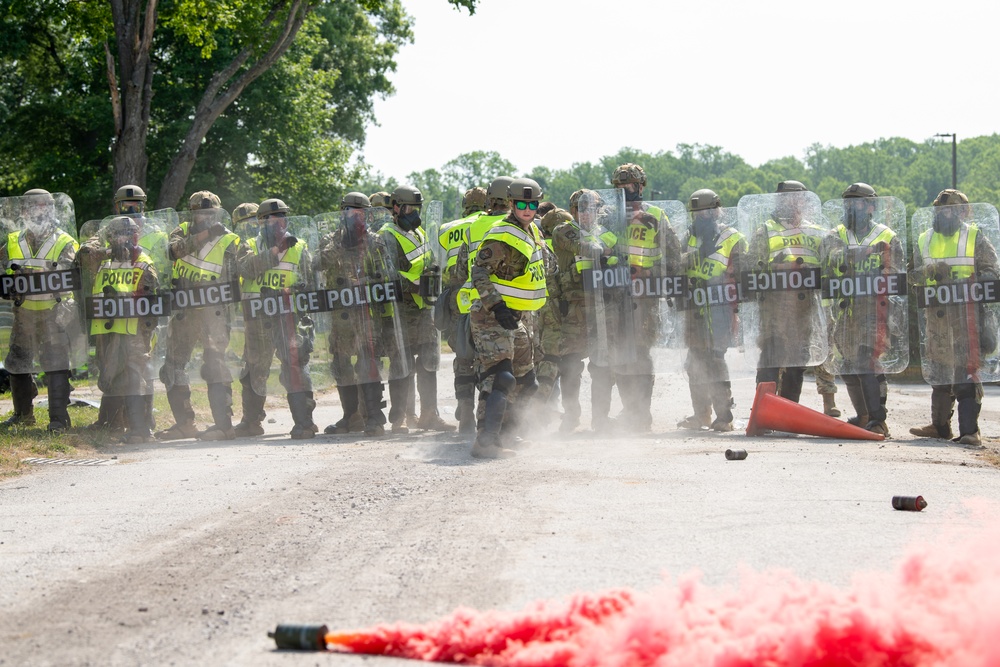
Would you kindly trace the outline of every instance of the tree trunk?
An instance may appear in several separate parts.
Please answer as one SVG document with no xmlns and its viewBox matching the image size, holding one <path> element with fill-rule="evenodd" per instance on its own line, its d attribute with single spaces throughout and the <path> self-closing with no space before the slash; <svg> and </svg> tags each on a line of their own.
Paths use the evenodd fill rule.
<svg viewBox="0 0 1000 667">
<path fill-rule="evenodd" d="M 112 95 L 112 104 L 121 104 L 114 114 L 117 121 L 113 148 L 114 170 L 114 189 L 126 184 L 133 184 L 145 188 L 148 163 L 146 148 L 151 106 L 153 69 L 150 59 L 150 53 L 157 9 L 157 0 L 146 0 L 144 11 L 140 11 L 143 0 L 111 0 L 112 12 L 117 40 L 120 90 L 118 96 Z M 110 84 L 114 86 L 113 71 L 109 71 Z"/>
</svg>

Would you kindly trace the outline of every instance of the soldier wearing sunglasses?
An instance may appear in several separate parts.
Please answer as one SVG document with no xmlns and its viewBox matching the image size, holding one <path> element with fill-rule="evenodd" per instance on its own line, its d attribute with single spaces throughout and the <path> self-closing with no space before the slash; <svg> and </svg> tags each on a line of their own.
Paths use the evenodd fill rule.
<svg viewBox="0 0 1000 667">
<path fill-rule="evenodd" d="M 540 310 L 546 301 L 546 292 L 543 244 L 533 220 L 543 193 L 534 179 L 514 179 L 507 188 L 511 209 L 508 215 L 488 230 L 480 245 L 471 269 L 471 280 L 479 296 L 471 305 L 471 328 L 476 351 L 475 369 L 479 378 L 480 400 L 477 412 L 477 435 L 471 454 L 478 458 L 505 458 L 515 455 L 512 450 L 502 447 L 500 437 L 508 407 L 516 397 L 519 404 L 526 405 L 537 389 L 530 337 L 522 318 L 523 312 Z"/>
</svg>

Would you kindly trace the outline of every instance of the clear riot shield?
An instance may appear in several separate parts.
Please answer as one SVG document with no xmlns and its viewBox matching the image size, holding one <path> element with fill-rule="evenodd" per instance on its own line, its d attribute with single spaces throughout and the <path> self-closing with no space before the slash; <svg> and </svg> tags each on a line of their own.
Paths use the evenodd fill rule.
<svg viewBox="0 0 1000 667">
<path fill-rule="evenodd" d="M 582 255 L 577 258 L 577 267 L 581 269 L 587 317 L 590 359 L 596 366 L 621 368 L 636 363 L 636 335 L 631 273 L 628 261 L 628 226 L 623 189 L 596 190 L 597 200 L 587 193 L 577 202 L 578 223 L 583 233 Z"/>
<path fill-rule="evenodd" d="M 632 290 L 634 329 L 636 340 L 636 363 L 619 370 L 644 374 L 665 374 L 682 372 L 683 360 L 683 316 L 681 312 L 682 301 L 686 290 L 686 283 L 681 264 L 681 242 L 688 229 L 688 214 L 683 203 L 675 200 L 641 201 L 626 203 L 626 224 L 627 254 Z"/>
<path fill-rule="evenodd" d="M 689 214 L 690 220 L 682 238 L 681 269 L 684 278 L 685 295 L 674 302 L 676 307 L 671 311 L 673 318 L 666 321 L 674 333 L 674 344 L 684 349 L 684 368 L 690 384 L 707 384 L 730 381 L 734 378 L 752 377 L 756 370 L 742 353 L 741 322 L 742 297 L 741 280 L 741 267 L 748 248 L 747 237 L 739 230 L 737 207 L 707 209 Z"/>
<path fill-rule="evenodd" d="M 317 277 L 316 268 L 319 235 L 312 218 L 308 216 L 288 216 L 284 235 L 275 234 L 272 228 L 260 231 L 253 242 L 257 252 L 248 251 L 252 245 L 246 242 L 240 260 L 242 316 L 242 340 L 234 334 L 230 345 L 231 353 L 241 359 L 240 379 L 245 391 L 247 385 L 259 396 L 287 394 L 311 391 L 316 388 L 312 372 L 316 335 L 314 311 L 309 304 L 317 302 Z"/>
<path fill-rule="evenodd" d="M 440 242 L 440 234 L 443 223 L 443 202 L 434 200 L 424 203 L 421 210 L 421 226 L 424 231 L 426 242 L 430 251 L 431 261 L 425 264 L 424 270 L 420 278 L 420 296 L 427 303 L 435 307 L 442 288 L 442 275 L 447 263 L 447 250 Z"/>
<path fill-rule="evenodd" d="M 85 368 L 87 361 L 87 342 L 78 295 L 82 287 L 82 279 L 75 259 L 77 250 L 75 213 L 72 200 L 63 193 L 44 194 L 0 199 L 0 225 L 5 235 L 0 244 L 0 261 L 3 272 L 0 276 L 0 345 L 7 350 L 4 366 L 11 374 L 35 374 L 43 372 L 72 371 Z"/>
<path fill-rule="evenodd" d="M 168 322 L 162 333 L 164 362 L 158 375 L 169 395 L 175 387 L 198 387 L 200 391 L 207 391 L 213 414 L 223 410 L 222 402 L 229 400 L 219 388 L 228 389 L 239 370 L 239 358 L 229 349 L 240 298 L 240 283 L 235 259 L 238 248 L 238 236 L 232 232 L 230 216 L 223 208 L 211 208 L 180 212 L 180 226 L 169 233 L 177 237 L 171 255 L 173 261 L 170 280 L 162 281 L 170 286 L 170 310 Z"/>
<path fill-rule="evenodd" d="M 112 216 L 103 220 L 95 237 L 88 240 L 80 253 L 80 265 L 82 274 L 84 314 L 95 350 L 97 385 L 103 394 L 110 396 L 151 395 L 162 360 L 163 346 L 157 344 L 160 326 L 169 310 L 169 275 L 162 277 L 158 268 L 170 262 L 164 255 L 168 249 L 164 244 L 157 243 L 149 250 L 140 245 L 143 230 L 135 216 Z"/>
<path fill-rule="evenodd" d="M 738 203 L 737 210 L 740 232 L 748 239 L 749 245 L 741 273 L 741 285 L 744 301 L 741 313 L 744 349 L 749 364 L 756 369 L 815 366 L 826 362 L 830 348 L 828 318 L 821 297 L 821 268 L 831 237 L 818 196 L 811 192 L 786 192 L 743 196 Z"/>
<path fill-rule="evenodd" d="M 991 382 L 1000 380 L 1000 354 L 997 343 L 1000 332 L 998 305 L 1000 294 L 996 248 L 1000 238 L 1000 221 L 997 210 L 991 204 L 975 203 L 922 208 L 915 211 L 911 221 L 912 236 L 913 270 L 909 275 L 910 288 L 916 302 L 921 344 L 920 351 L 923 378 L 931 385 L 947 385 L 970 382 Z"/>
<path fill-rule="evenodd" d="M 909 362 L 908 321 L 906 293 L 906 262 L 907 240 L 905 203 L 894 197 L 836 199 L 823 203 L 823 212 L 833 232 L 831 249 L 826 258 L 822 282 L 822 294 L 832 318 L 833 348 L 828 367 L 832 373 L 846 375 L 899 373 L 906 369 Z"/>
<path fill-rule="evenodd" d="M 406 351 L 401 310 L 402 289 L 398 273 L 382 237 L 371 230 L 372 220 L 385 214 L 385 209 L 352 209 L 324 215 L 331 230 L 321 240 L 317 257 L 319 281 L 315 299 L 310 303 L 317 309 L 314 316 L 319 331 L 317 348 L 323 347 L 327 365 L 314 369 L 314 375 L 324 373 L 337 385 L 343 387 L 385 382 L 408 376 L 412 370 Z"/>
</svg>

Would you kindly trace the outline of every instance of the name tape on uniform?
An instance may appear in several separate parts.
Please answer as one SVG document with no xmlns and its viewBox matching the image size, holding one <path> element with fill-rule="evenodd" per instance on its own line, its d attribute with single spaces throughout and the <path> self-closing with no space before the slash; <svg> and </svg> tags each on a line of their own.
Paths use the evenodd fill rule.
<svg viewBox="0 0 1000 667">
<path fill-rule="evenodd" d="M 400 281 L 370 283 L 342 288 L 313 291 L 270 293 L 263 292 L 259 298 L 252 298 L 244 301 L 244 316 L 251 318 L 262 317 L 271 317 L 284 314 L 301 313 L 326 312 L 348 308 L 384 304 L 399 301 L 402 291 Z"/>
<path fill-rule="evenodd" d="M 80 289 L 81 282 L 79 270 L 74 268 L 47 272 L 37 272 L 33 271 L 17 274 L 9 274 L 0 276 L 0 297 L 7 299 L 13 299 L 19 297 L 67 292 Z"/>
<path fill-rule="evenodd" d="M 987 280 L 983 281 L 972 281 L 950 282 L 934 285 L 927 285 L 916 288 L 917 308 L 925 308 L 949 305 L 997 303 L 1000 299 L 1000 280 Z"/>
</svg>

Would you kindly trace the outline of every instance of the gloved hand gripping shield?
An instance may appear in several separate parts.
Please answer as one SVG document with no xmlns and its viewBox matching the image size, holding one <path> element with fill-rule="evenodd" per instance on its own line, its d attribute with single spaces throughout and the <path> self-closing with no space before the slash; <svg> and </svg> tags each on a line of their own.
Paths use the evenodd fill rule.
<svg viewBox="0 0 1000 667">
<path fill-rule="evenodd" d="M 170 266 L 167 244 L 159 242 L 152 243 L 149 249 L 142 247 L 143 232 L 149 239 L 163 233 L 151 218 L 144 218 L 142 228 L 137 216 L 111 216 L 102 220 L 95 238 L 90 239 L 79 255 L 85 293 L 82 300 L 88 329 L 95 346 L 99 389 L 107 396 L 130 396 L 151 395 L 154 391 L 158 369 L 162 364 L 165 346 L 157 343 L 160 339 L 158 326 L 166 321 L 171 301 L 169 293 L 170 274 L 162 275 L 159 267 Z"/>
<path fill-rule="evenodd" d="M 582 233 L 581 254 L 576 257 L 573 270 L 581 273 L 585 299 L 591 362 L 603 367 L 619 367 L 634 363 L 636 356 L 635 306 L 632 296 L 632 283 L 628 259 L 627 233 L 628 227 L 623 189 L 585 191 L 577 202 L 577 222 Z"/>
<path fill-rule="evenodd" d="M 834 348 L 828 366 L 832 373 L 843 375 L 899 373 L 906 369 L 909 362 L 908 322 L 905 275 L 907 244 L 906 215 L 905 204 L 896 197 L 858 197 L 824 201 L 823 212 L 833 232 L 829 252 L 823 263 L 822 294 L 832 318 Z"/>
<path fill-rule="evenodd" d="M 996 249 L 1000 236 L 1000 219 L 996 208 L 986 203 L 965 203 L 916 209 L 911 221 L 914 268 L 908 275 L 910 291 L 916 303 L 921 345 L 920 352 L 923 378 L 931 385 L 947 385 L 972 381 L 989 382 L 1000 380 L 1000 354 L 997 343 L 1000 332 L 998 305 L 1000 288 Z"/>
<path fill-rule="evenodd" d="M 39 191 L 22 197 L 0 198 L 0 223 L 4 236 L 0 241 L 0 269 L 4 272 L 0 276 L 0 309 L 11 313 L 0 328 L 0 336 L 9 343 L 4 365 L 11 374 L 69 371 L 86 367 L 87 345 L 78 293 L 83 288 L 81 275 L 75 261 L 77 248 L 75 212 L 72 200 L 65 194 Z"/>
<path fill-rule="evenodd" d="M 341 387 L 385 382 L 408 376 L 411 370 L 406 349 L 401 309 L 402 289 L 397 269 L 382 237 L 371 230 L 371 221 L 386 214 L 386 210 L 375 207 L 371 209 L 349 209 L 325 216 L 340 215 L 340 223 L 320 240 L 318 302 L 322 310 L 317 313 L 319 328 L 325 335 L 327 368 L 335 384 Z"/>
<path fill-rule="evenodd" d="M 741 288 L 744 301 L 741 313 L 744 348 L 748 364 L 755 368 L 802 367 L 819 365 L 827 359 L 830 347 L 826 313 L 821 298 L 821 273 L 823 257 L 829 246 L 831 235 L 819 198 L 813 192 L 784 192 L 743 196 L 738 203 L 737 210 L 740 231 L 750 242 L 741 273 Z"/>
</svg>

